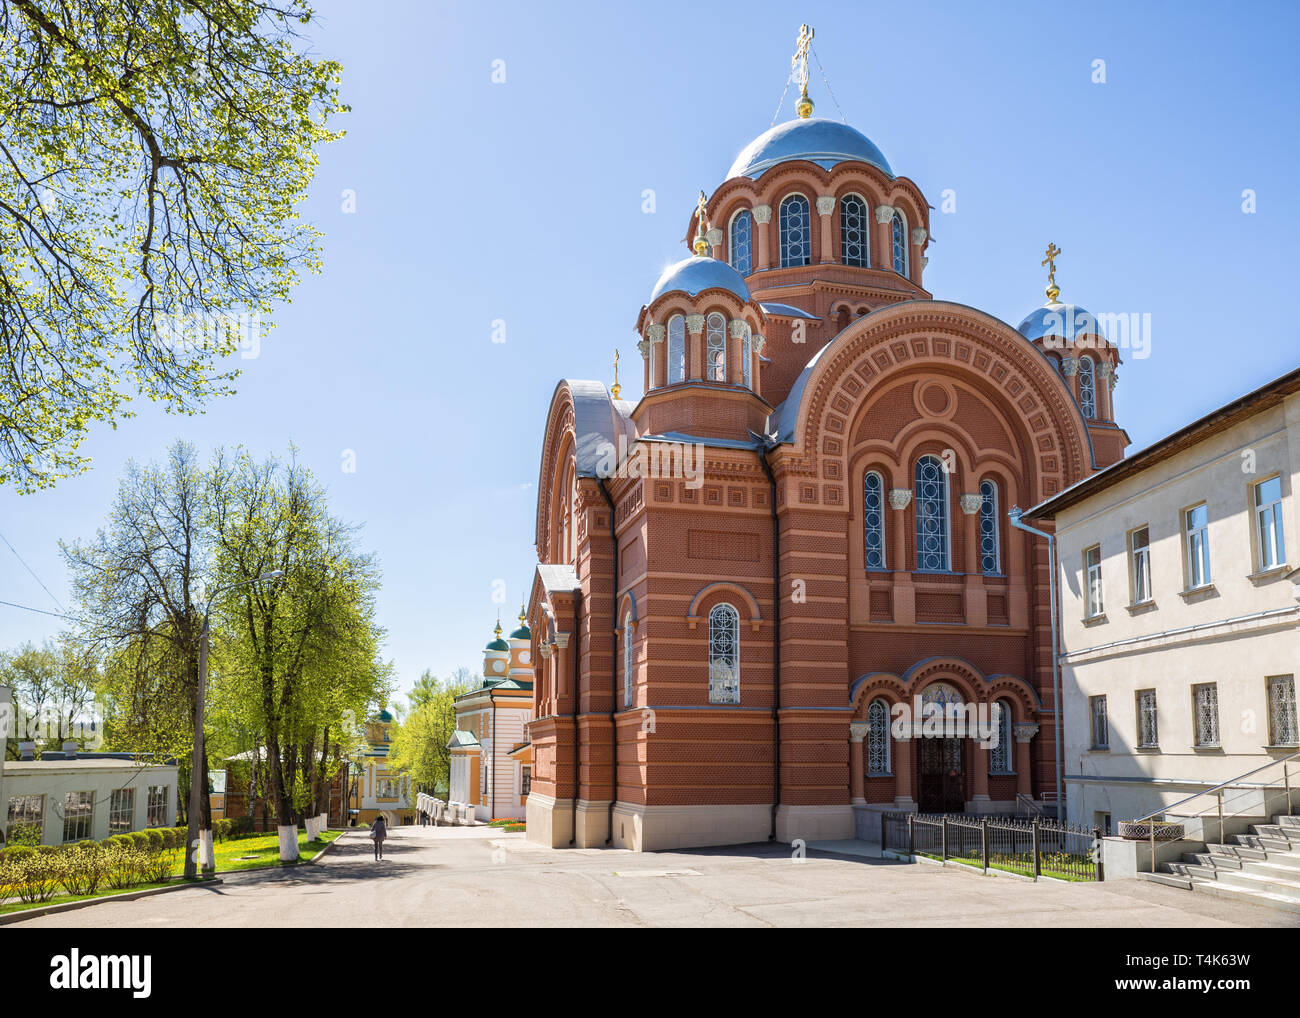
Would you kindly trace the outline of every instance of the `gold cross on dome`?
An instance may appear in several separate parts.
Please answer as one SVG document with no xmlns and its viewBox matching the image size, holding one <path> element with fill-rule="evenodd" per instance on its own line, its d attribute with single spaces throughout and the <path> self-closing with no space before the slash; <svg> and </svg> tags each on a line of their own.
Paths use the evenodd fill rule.
<svg viewBox="0 0 1300 1018">
<path fill-rule="evenodd" d="M 808 118 L 812 115 L 813 105 L 807 94 L 807 89 L 809 78 L 808 55 L 815 32 L 808 24 L 802 24 L 798 38 L 796 53 L 792 60 L 792 75 L 800 87 L 800 98 L 796 105 L 796 111 L 801 118 Z"/>
<path fill-rule="evenodd" d="M 613 363 L 614 379 L 610 392 L 614 399 L 620 398 L 621 386 L 618 381 L 618 374 L 619 352 L 616 348 L 614 355 Z"/>
<path fill-rule="evenodd" d="M 701 189 L 697 202 L 697 231 L 693 246 L 695 253 L 700 256 L 707 255 L 709 247 L 706 235 L 707 231 L 707 199 L 705 194 Z"/>
<path fill-rule="evenodd" d="M 1049 267 L 1048 285 L 1046 289 L 1046 294 L 1050 301 L 1054 303 L 1058 300 L 1060 291 L 1055 280 L 1055 259 L 1063 252 L 1053 243 L 1049 243 L 1045 257 L 1041 264 Z"/>
</svg>

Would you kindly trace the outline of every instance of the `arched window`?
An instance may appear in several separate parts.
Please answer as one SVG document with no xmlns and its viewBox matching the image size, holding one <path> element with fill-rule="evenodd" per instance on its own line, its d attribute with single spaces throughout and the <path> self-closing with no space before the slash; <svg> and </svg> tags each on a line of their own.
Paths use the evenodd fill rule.
<svg viewBox="0 0 1300 1018">
<path fill-rule="evenodd" d="M 634 649 L 632 616 L 630 612 L 625 615 L 623 625 L 624 655 L 624 706 L 630 706 L 632 702 L 635 670 L 635 653 Z"/>
<path fill-rule="evenodd" d="M 739 618 L 737 610 L 731 604 L 723 603 L 712 608 L 709 614 L 709 698 L 711 703 L 736 704 L 740 703 L 739 684 Z"/>
<path fill-rule="evenodd" d="M 730 264 L 742 277 L 751 274 L 751 215 L 749 211 L 741 211 L 734 216 L 731 223 L 730 238 Z"/>
<path fill-rule="evenodd" d="M 660 345 L 659 343 L 650 342 L 648 347 L 649 351 L 649 388 L 654 388 L 658 386 L 656 372 L 658 356 L 657 349 Z"/>
<path fill-rule="evenodd" d="M 749 323 L 742 323 L 743 332 L 741 349 L 742 359 L 742 383 L 747 388 L 752 388 L 752 367 L 753 353 L 752 332 Z"/>
<path fill-rule="evenodd" d="M 901 212 L 895 210 L 892 220 L 892 241 L 893 267 L 895 272 L 903 276 L 908 276 L 907 225 Z"/>
<path fill-rule="evenodd" d="M 867 716 L 868 724 L 867 747 L 867 764 L 868 776 L 887 776 L 891 775 L 889 707 L 888 702 L 883 699 L 876 699 L 869 706 Z"/>
<path fill-rule="evenodd" d="M 710 313 L 707 319 L 705 374 L 706 380 L 722 382 L 726 382 L 726 317 L 719 312 Z"/>
<path fill-rule="evenodd" d="M 668 322 L 668 343 L 667 384 L 685 381 L 685 318 L 681 315 L 675 315 Z"/>
<path fill-rule="evenodd" d="M 1078 374 L 1079 380 L 1080 407 L 1084 417 L 1090 420 L 1096 419 L 1097 413 L 1096 387 L 1095 380 L 1095 365 L 1093 359 L 1087 356 L 1080 356 Z"/>
<path fill-rule="evenodd" d="M 865 267 L 869 266 L 869 232 L 866 203 L 857 195 L 847 195 L 841 201 L 841 247 L 843 264 L 852 266 Z"/>
<path fill-rule="evenodd" d="M 780 241 L 780 267 L 801 266 L 811 264 L 810 206 L 806 198 L 798 194 L 793 194 L 785 198 L 780 205 L 779 221 Z"/>
<path fill-rule="evenodd" d="M 948 494 L 947 475 L 941 462 L 936 456 L 928 455 L 917 460 L 915 475 L 917 569 L 923 571 L 950 571 Z"/>
<path fill-rule="evenodd" d="M 869 570 L 883 570 L 885 566 L 885 534 L 883 505 L 884 495 L 883 480 L 879 473 L 873 471 L 865 473 L 863 502 L 864 516 L 865 567 Z"/>
<path fill-rule="evenodd" d="M 1012 712 L 1009 704 L 1004 700 L 998 700 L 994 705 L 996 709 L 997 741 L 990 751 L 990 772 L 996 774 L 1007 774 L 1012 772 Z"/>
<path fill-rule="evenodd" d="M 979 526 L 981 570 L 985 575 L 995 575 L 1001 573 L 1000 560 L 1000 543 L 998 509 L 998 490 L 995 481 L 986 479 L 980 483 L 980 513 Z"/>
</svg>

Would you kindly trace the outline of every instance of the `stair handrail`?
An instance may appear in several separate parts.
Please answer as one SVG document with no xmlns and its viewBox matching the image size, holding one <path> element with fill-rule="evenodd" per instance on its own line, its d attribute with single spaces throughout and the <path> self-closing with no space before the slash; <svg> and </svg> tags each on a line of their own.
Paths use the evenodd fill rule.
<svg viewBox="0 0 1300 1018">
<path fill-rule="evenodd" d="M 1155 820 L 1179 806 L 1205 795 L 1216 794 L 1216 800 L 1221 844 L 1224 834 L 1223 789 L 1261 772 L 1276 766 L 1282 766 L 1284 788 L 1286 793 L 1287 815 L 1292 815 L 1291 790 L 1288 763 L 1300 759 L 1300 749 L 1286 756 L 1272 761 L 1206 789 L 1194 793 L 1132 822 L 1136 825 L 1148 822 L 1151 860 L 1151 872 L 1155 873 Z M 1187 814 L 1192 817 L 1203 817 L 1210 807 L 1198 813 Z M 1259 787 L 1269 788 L 1274 783 L 1268 782 Z M 1227 815 L 1232 818 L 1244 811 Z"/>
</svg>

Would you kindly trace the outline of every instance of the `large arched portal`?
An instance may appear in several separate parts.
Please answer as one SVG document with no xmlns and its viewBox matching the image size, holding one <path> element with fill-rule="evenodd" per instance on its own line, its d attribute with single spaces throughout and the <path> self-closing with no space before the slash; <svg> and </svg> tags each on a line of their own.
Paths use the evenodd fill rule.
<svg viewBox="0 0 1300 1018">
<path fill-rule="evenodd" d="M 967 748 L 964 727 L 964 699 L 956 687 L 938 680 L 927 686 L 922 693 L 923 715 L 917 741 L 917 791 L 919 811 L 925 813 L 962 813 L 966 806 L 966 764 Z"/>
</svg>

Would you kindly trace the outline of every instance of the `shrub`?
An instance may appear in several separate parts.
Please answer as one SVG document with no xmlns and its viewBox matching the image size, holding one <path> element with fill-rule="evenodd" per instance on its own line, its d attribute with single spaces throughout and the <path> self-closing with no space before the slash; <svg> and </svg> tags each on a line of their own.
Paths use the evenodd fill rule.
<svg viewBox="0 0 1300 1018">
<path fill-rule="evenodd" d="M 109 847 L 104 853 L 104 879 L 111 888 L 122 890 L 131 888 L 144 882 L 147 860 L 147 856 L 127 838 Z"/>
<path fill-rule="evenodd" d="M 166 836 L 160 828 L 154 828 L 143 832 L 146 836 L 146 847 L 153 852 L 160 852 L 167 847 L 167 843 Z"/>
<path fill-rule="evenodd" d="M 7 860 L 15 860 L 36 855 L 36 849 L 32 846 L 21 844 L 12 844 L 3 852 L 3 858 Z"/>
<path fill-rule="evenodd" d="M 12 868 L 5 880 L 9 888 L 22 902 L 33 904 L 49 901 L 55 894 L 59 886 L 57 861 L 53 853 L 37 853 L 15 860 L 8 864 Z"/>
<path fill-rule="evenodd" d="M 41 843 L 42 825 L 38 823 L 16 824 L 10 826 L 8 833 L 8 841 L 11 846 L 35 846 Z"/>
<path fill-rule="evenodd" d="M 125 836 L 130 838 L 133 845 L 138 849 L 142 851 L 147 851 L 150 845 L 149 833 L 146 831 L 137 831 Z"/>
<path fill-rule="evenodd" d="M 55 857 L 52 871 L 59 884 L 70 894 L 79 896 L 94 894 L 105 880 L 105 869 L 102 849 L 95 841 L 83 841 L 69 847 Z"/>
</svg>

